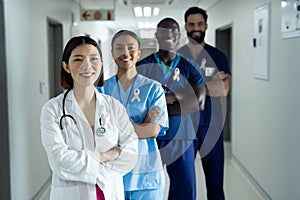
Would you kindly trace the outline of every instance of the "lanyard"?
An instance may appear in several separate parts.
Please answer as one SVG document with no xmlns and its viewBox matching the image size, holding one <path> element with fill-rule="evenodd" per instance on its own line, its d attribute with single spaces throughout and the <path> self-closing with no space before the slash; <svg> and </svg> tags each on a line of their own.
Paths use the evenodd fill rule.
<svg viewBox="0 0 300 200">
<path fill-rule="evenodd" d="M 132 84 L 131 85 L 130 92 L 129 92 L 125 105 L 122 99 L 120 94 L 121 94 L 120 88 L 118 83 L 119 81 L 117 77 L 116 75 L 116 84 L 117 86 L 119 99 L 122 104 L 123 104 L 126 109 L 127 109 L 127 104 L 128 106 L 129 99 L 133 91 L 134 86 L 138 75 L 136 75 Z"/>
<path fill-rule="evenodd" d="M 171 73 L 178 64 L 180 59 L 180 56 L 177 54 L 174 60 L 172 60 L 170 67 L 166 66 L 164 62 L 159 58 L 158 52 L 157 51 L 154 55 L 155 58 L 158 64 L 162 67 L 163 73 L 163 86 L 167 87 L 166 86 L 170 77 Z"/>
</svg>

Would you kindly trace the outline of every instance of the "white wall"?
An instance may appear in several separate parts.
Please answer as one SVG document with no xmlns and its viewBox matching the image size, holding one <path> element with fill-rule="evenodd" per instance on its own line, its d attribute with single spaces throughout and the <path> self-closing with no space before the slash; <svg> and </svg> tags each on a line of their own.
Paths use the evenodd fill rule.
<svg viewBox="0 0 300 200">
<path fill-rule="evenodd" d="M 208 10 L 209 18 L 209 30 L 207 34 L 207 41 L 214 45 L 215 29 L 232 23 L 233 45 L 233 58 L 232 116 L 232 150 L 233 154 L 270 196 L 273 200 L 290 199 L 300 199 L 300 174 L 297 170 L 300 166 L 300 158 L 297 153 L 300 139 L 299 132 L 300 110 L 297 105 L 300 100 L 298 84 L 300 69 L 299 50 L 300 38 L 286 39 L 280 39 L 280 0 L 272 0 L 271 7 L 271 25 L 270 80 L 264 81 L 253 78 L 253 49 L 252 45 L 253 29 L 253 10 L 258 6 L 266 2 L 262 0 L 221 0 Z M 39 124 L 40 108 L 47 101 L 49 94 L 48 90 L 43 94 L 39 94 L 39 82 L 44 81 L 48 84 L 47 24 L 46 18 L 50 17 L 63 24 L 64 45 L 72 35 L 87 33 L 92 35 L 93 39 L 102 39 L 105 66 L 111 66 L 113 62 L 110 56 L 110 38 L 114 32 L 110 30 L 102 23 L 80 22 L 80 30 L 71 31 L 71 15 L 73 11 L 78 20 L 79 7 L 68 0 L 4 0 L 8 88 L 11 172 L 12 199 L 31 199 L 50 176 L 50 171 L 44 150 L 41 145 Z"/>
<path fill-rule="evenodd" d="M 111 30 L 110 27 L 112 22 L 102 21 L 80 21 L 80 13 L 78 12 L 81 8 L 77 4 L 73 4 L 74 10 L 75 10 L 74 17 L 75 22 L 77 22 L 78 26 L 74 27 L 73 25 L 71 28 L 71 32 L 72 36 L 82 35 L 84 34 L 88 34 L 94 39 L 97 41 L 101 40 L 101 46 L 103 57 L 104 71 L 108 71 L 108 67 L 113 61 L 111 54 L 110 47 L 111 38 L 114 33 L 114 30 Z"/>
<path fill-rule="evenodd" d="M 300 63 L 299 55 L 300 45 L 300 38 L 281 39 L 280 29 L 281 19 L 280 0 L 271 0 L 271 14 L 270 21 L 271 25 L 270 46 L 270 80 L 266 81 L 253 78 L 254 66 L 254 57 L 252 43 L 254 32 L 253 26 L 254 22 L 253 17 L 254 9 L 269 1 L 257 0 L 250 1 L 242 0 L 221 0 L 208 10 L 208 18 L 209 28 L 207 39 L 208 43 L 214 44 L 215 30 L 228 24 L 232 24 L 233 47 L 232 60 L 233 61 L 232 80 L 232 153 L 251 175 L 267 193 L 272 199 L 277 200 L 287 199 L 291 200 L 300 199 L 300 178 L 298 170 L 300 167 L 300 158 L 298 149 L 300 142 L 300 130 L 299 126 L 300 118 L 300 109 L 298 105 L 300 101 L 299 85 Z"/>
<path fill-rule="evenodd" d="M 32 198 L 51 175 L 45 152 L 41 145 L 39 121 L 41 106 L 47 101 L 49 96 L 48 85 L 47 18 L 47 16 L 63 24 L 63 34 L 64 44 L 68 41 L 71 36 L 71 15 L 72 11 L 78 15 L 79 9 L 69 0 L 4 0 L 5 24 L 6 44 L 7 66 L 9 113 L 10 147 L 10 154 L 12 199 L 22 199 L 26 200 Z M 90 32 L 92 37 L 97 39 L 101 37 L 108 38 L 110 33 L 104 25 L 99 32 L 96 28 L 85 27 L 85 31 Z M 46 85 L 46 90 L 44 94 L 39 93 L 39 81 L 45 81 Z"/>
</svg>

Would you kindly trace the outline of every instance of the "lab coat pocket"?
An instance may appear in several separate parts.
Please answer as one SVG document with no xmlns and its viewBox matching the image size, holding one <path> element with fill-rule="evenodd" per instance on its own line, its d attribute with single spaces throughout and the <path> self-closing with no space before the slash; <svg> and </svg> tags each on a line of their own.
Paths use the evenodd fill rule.
<svg viewBox="0 0 300 200">
<path fill-rule="evenodd" d="M 96 142 L 96 150 L 100 152 L 105 152 L 111 149 L 112 148 L 117 146 L 118 142 L 118 129 L 116 128 L 111 129 L 103 127 L 98 127 L 96 130 L 95 138 Z"/>
<path fill-rule="evenodd" d="M 64 134 L 65 141 L 68 146 L 69 146 L 69 149 L 78 150 L 82 149 L 83 144 L 82 137 L 79 132 L 78 127 L 76 124 L 72 124 L 67 126 L 66 127 L 63 132 Z"/>
<path fill-rule="evenodd" d="M 51 200 L 70 200 L 68 199 L 76 200 L 80 200 L 80 193 L 79 186 L 63 187 L 55 187 L 51 186 L 50 199 Z"/>
</svg>

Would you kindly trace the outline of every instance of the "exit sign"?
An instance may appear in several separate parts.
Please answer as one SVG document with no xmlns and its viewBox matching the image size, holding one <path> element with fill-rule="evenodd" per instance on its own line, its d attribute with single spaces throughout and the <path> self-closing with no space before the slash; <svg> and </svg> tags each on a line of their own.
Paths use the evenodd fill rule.
<svg viewBox="0 0 300 200">
<path fill-rule="evenodd" d="M 81 12 L 81 21 L 93 21 L 110 20 L 114 20 L 115 18 L 114 14 L 114 10 L 86 10 L 82 9 Z"/>
</svg>

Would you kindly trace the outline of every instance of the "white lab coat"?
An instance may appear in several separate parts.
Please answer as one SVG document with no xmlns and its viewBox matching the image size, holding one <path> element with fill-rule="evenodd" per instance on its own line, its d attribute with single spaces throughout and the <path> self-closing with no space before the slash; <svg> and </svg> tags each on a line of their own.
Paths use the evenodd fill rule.
<svg viewBox="0 0 300 200">
<path fill-rule="evenodd" d="M 118 101 L 111 97 L 100 93 L 95 88 L 96 98 L 96 104 L 95 131 L 100 127 L 100 116 L 106 130 L 104 136 L 93 135 L 92 129 L 77 103 L 74 97 L 73 89 L 68 93 L 65 103 L 65 113 L 71 115 L 75 118 L 77 125 L 71 118 L 67 117 L 62 120 L 63 130 L 60 129 L 59 122 L 62 115 L 62 109 L 63 93 L 50 100 L 42 107 L 40 122 L 41 124 L 41 133 L 42 143 L 46 151 L 52 173 L 52 182 L 50 196 L 50 200 L 96 200 L 96 195 L 95 184 L 97 183 L 104 193 L 106 200 L 124 200 L 123 176 L 133 168 L 137 160 L 138 142 L 137 136 L 125 110 L 122 104 Z M 109 162 L 100 163 L 100 151 L 106 151 L 114 147 L 119 147 L 122 151 L 116 160 Z M 104 113 L 109 113 L 109 118 L 110 122 L 105 122 Z M 97 144 L 96 148 L 94 148 L 94 136 Z"/>
</svg>

